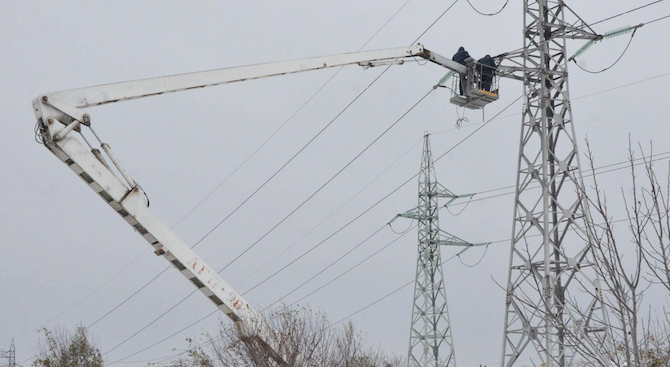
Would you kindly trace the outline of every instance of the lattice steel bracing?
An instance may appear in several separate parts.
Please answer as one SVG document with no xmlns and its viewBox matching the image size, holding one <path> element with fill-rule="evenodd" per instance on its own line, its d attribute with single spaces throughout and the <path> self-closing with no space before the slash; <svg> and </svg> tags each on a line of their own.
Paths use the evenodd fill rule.
<svg viewBox="0 0 670 367">
<path fill-rule="evenodd" d="M 428 133 L 424 137 L 424 143 L 419 183 L 418 207 L 397 216 L 417 220 L 418 236 L 418 250 L 415 285 L 411 324 L 408 361 L 410 366 L 439 367 L 456 366 L 454 347 L 449 317 L 440 250 L 440 245 L 446 245 L 470 247 L 478 245 L 466 242 L 440 229 L 438 212 L 440 207 L 438 203 L 438 198 L 446 198 L 453 200 L 471 195 L 455 195 L 438 183 L 436 179 Z"/>
<path fill-rule="evenodd" d="M 0 366 L 14 367 L 16 366 L 15 357 L 15 348 L 14 339 L 11 339 L 10 349 L 7 351 L 0 350 L 0 359 L 4 359 L 7 361 L 6 364 L 3 362 L 0 363 Z"/>
<path fill-rule="evenodd" d="M 594 38 L 582 27 L 575 27 L 565 22 L 567 8 L 562 1 L 524 0 L 524 49 L 517 58 L 523 60 L 524 100 L 514 212 L 513 231 L 508 276 L 502 366 L 528 364 L 529 357 L 534 365 L 549 367 L 570 366 L 581 360 L 588 360 L 595 366 L 608 364 L 603 353 L 608 346 L 607 318 L 597 277 L 593 271 L 588 236 L 579 225 L 583 217 L 583 187 L 575 131 L 569 99 L 566 46 L 566 35 L 571 38 Z"/>
</svg>

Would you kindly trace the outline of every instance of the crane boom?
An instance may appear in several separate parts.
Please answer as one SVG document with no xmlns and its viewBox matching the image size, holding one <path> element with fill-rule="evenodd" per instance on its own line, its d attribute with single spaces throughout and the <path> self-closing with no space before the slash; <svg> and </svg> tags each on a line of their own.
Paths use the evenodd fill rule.
<svg viewBox="0 0 670 367">
<path fill-rule="evenodd" d="M 347 65 L 356 64 L 363 66 L 373 66 L 392 62 L 397 59 L 404 59 L 410 57 L 422 57 L 437 64 L 459 73 L 466 73 L 466 67 L 458 63 L 427 50 L 422 45 L 418 44 L 413 46 L 407 47 L 348 53 L 336 55 L 227 68 L 144 79 L 69 90 L 47 94 L 47 96 L 77 108 L 85 108 L 110 103 L 180 91 L 254 79 Z"/>
<path fill-rule="evenodd" d="M 33 100 L 33 108 L 38 125 L 36 130 L 45 146 L 80 177 L 153 247 L 156 255 L 163 256 L 204 294 L 239 327 L 259 319 L 258 315 L 250 305 L 167 226 L 149 210 L 149 203 L 143 190 L 125 170 L 109 145 L 98 138 L 102 149 L 114 166 L 110 165 L 98 149 L 83 144 L 72 132 L 81 132 L 81 125 L 90 127 L 91 120 L 89 115 L 81 110 L 83 108 L 174 92 L 266 77 L 353 64 L 364 66 L 374 66 L 392 63 L 402 63 L 405 58 L 420 57 L 459 73 L 466 73 L 466 67 L 425 49 L 421 44 L 407 47 L 350 53 L 338 55 L 228 68 L 130 81 L 44 94 Z M 121 177 L 114 173 L 114 167 Z"/>
</svg>

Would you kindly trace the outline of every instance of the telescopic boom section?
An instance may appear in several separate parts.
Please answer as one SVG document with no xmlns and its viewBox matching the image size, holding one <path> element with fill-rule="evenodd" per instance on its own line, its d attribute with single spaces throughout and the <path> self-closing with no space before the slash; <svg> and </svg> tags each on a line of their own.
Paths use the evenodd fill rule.
<svg viewBox="0 0 670 367">
<path fill-rule="evenodd" d="M 354 64 L 365 66 L 377 66 L 392 63 L 403 63 L 405 59 L 412 57 L 421 57 L 459 73 L 465 73 L 467 69 L 462 65 L 425 49 L 422 45 L 418 44 L 413 46 L 342 54 L 304 59 L 227 68 L 123 82 L 70 90 L 47 94 L 48 98 L 53 98 L 73 107 L 84 108 L 109 103 L 198 88 L 206 87 L 267 77 L 308 71 Z"/>
<path fill-rule="evenodd" d="M 243 330 L 246 323 L 258 321 L 258 315 L 241 296 L 149 210 L 148 200 L 141 188 L 125 170 L 109 146 L 96 135 L 102 149 L 113 165 L 110 165 L 99 150 L 81 142 L 72 132 L 81 132 L 81 126 L 90 127 L 91 121 L 89 115 L 81 110 L 83 108 L 174 92 L 266 77 L 353 64 L 368 67 L 389 64 L 402 64 L 406 58 L 420 57 L 459 73 L 466 73 L 465 67 L 430 51 L 419 45 L 408 47 L 360 52 L 290 61 L 236 67 L 123 82 L 58 92 L 41 95 L 33 101 L 33 109 L 37 119 L 37 135 L 47 148 L 79 176 L 154 248 L 156 255 L 163 256 L 187 278 L 239 327 Z"/>
</svg>

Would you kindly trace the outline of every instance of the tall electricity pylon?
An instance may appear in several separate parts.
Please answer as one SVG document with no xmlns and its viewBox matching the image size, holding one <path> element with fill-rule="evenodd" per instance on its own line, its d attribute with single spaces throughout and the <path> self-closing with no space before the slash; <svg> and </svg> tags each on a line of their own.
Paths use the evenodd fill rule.
<svg viewBox="0 0 670 367">
<path fill-rule="evenodd" d="M 456 365 L 451 323 L 449 317 L 440 250 L 440 245 L 449 245 L 470 247 L 479 245 L 466 242 L 440 229 L 438 215 L 439 208 L 438 198 L 451 199 L 447 204 L 458 198 L 468 197 L 472 195 L 455 195 L 437 182 L 428 134 L 424 138 L 424 142 L 419 184 L 418 207 L 397 216 L 417 220 L 418 236 L 418 250 L 414 296 L 411 323 L 408 360 L 410 366 L 431 367 L 455 367 Z"/>
<path fill-rule="evenodd" d="M 505 59 L 516 63 L 513 67 L 502 68 L 501 71 L 522 72 L 524 84 L 524 100 L 507 290 L 502 365 L 511 367 L 522 356 L 535 359 L 535 364 L 547 367 L 569 366 L 581 359 L 586 359 L 596 365 L 607 366 L 607 358 L 604 353 L 609 347 L 607 314 L 604 309 L 600 283 L 593 266 L 589 235 L 579 224 L 585 217 L 585 195 L 568 89 L 566 38 L 596 40 L 601 38 L 574 13 L 577 23 L 565 23 L 566 10 L 572 12 L 562 1 L 524 0 L 524 47 L 522 51 L 506 55 Z"/>
<path fill-rule="evenodd" d="M 0 358 L 8 360 L 7 367 L 14 367 L 16 366 L 15 357 L 15 348 L 14 339 L 12 339 L 11 342 L 10 348 L 8 351 L 4 351 L 0 350 Z"/>
</svg>

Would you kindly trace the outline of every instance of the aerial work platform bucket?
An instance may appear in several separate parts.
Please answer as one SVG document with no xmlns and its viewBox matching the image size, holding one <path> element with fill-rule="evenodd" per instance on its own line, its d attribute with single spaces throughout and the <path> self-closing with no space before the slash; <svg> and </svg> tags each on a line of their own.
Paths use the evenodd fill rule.
<svg viewBox="0 0 670 367">
<path fill-rule="evenodd" d="M 491 81 L 483 80 L 481 74 L 474 71 L 472 67 L 469 67 L 467 75 L 456 74 L 453 79 L 452 88 L 452 95 L 450 102 L 455 105 L 471 109 L 480 109 L 490 103 L 499 99 L 498 91 L 499 77 L 495 72 Z"/>
</svg>

